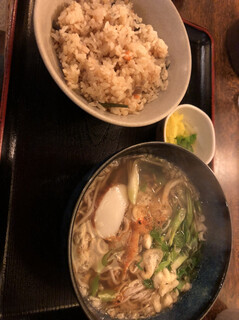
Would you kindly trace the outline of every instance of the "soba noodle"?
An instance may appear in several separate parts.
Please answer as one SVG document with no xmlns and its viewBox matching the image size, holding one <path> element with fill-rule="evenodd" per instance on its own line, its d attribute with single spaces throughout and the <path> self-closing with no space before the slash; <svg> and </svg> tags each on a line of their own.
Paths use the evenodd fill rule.
<svg viewBox="0 0 239 320">
<path fill-rule="evenodd" d="M 145 155 L 144 156 L 124 157 L 108 165 L 94 180 L 84 195 L 79 205 L 73 231 L 73 246 L 72 257 L 74 273 L 82 296 L 86 299 L 96 308 L 103 313 L 108 313 L 111 317 L 120 319 L 139 318 L 153 315 L 173 305 L 181 294 L 191 288 L 192 281 L 196 275 L 202 241 L 204 241 L 206 229 L 200 201 L 199 193 L 181 170 L 165 160 Z M 102 229 L 107 236 L 102 237 Z M 105 219 L 104 214 L 111 216 Z"/>
</svg>

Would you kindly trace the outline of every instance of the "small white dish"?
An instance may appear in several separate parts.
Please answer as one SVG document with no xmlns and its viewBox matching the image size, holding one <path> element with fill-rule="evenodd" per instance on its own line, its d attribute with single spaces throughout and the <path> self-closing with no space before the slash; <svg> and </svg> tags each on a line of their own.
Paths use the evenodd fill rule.
<svg viewBox="0 0 239 320">
<path fill-rule="evenodd" d="M 179 114 L 183 114 L 183 121 L 188 124 L 192 131 L 191 134 L 196 133 L 196 140 L 193 146 L 194 151 L 192 152 L 208 165 L 211 162 L 214 156 L 216 143 L 215 138 L 215 132 L 213 123 L 209 116 L 203 111 L 199 108 L 190 104 L 184 104 L 178 106 L 175 110 L 166 117 L 164 125 L 164 141 L 167 142 L 166 131 L 169 119 L 175 111 Z"/>
</svg>

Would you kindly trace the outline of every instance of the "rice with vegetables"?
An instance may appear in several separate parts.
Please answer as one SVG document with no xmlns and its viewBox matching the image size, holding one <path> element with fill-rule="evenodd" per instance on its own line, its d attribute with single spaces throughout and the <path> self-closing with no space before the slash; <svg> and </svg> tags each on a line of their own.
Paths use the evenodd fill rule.
<svg viewBox="0 0 239 320">
<path fill-rule="evenodd" d="M 131 1 L 111 0 L 79 0 L 78 2 L 73 1 L 62 10 L 55 24 L 51 34 L 56 52 L 60 62 L 67 85 L 85 98 L 93 106 L 107 110 L 115 114 L 124 115 L 136 113 L 144 108 L 145 104 L 157 98 L 159 91 L 167 90 L 168 82 L 168 75 L 167 66 L 168 48 L 164 41 L 158 37 L 157 33 L 152 26 L 143 24 L 141 18 L 133 10 Z"/>
</svg>

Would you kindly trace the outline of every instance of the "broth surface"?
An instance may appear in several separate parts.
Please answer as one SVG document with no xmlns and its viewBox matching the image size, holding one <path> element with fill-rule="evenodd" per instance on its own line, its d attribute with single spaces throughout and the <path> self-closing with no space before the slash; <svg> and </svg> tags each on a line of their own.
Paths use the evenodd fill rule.
<svg viewBox="0 0 239 320">
<path fill-rule="evenodd" d="M 201 246 L 205 236 L 206 228 L 204 222 L 205 218 L 201 206 L 199 193 L 181 170 L 165 160 L 147 155 L 131 157 L 123 157 L 110 163 L 94 180 L 84 195 L 79 205 L 73 231 L 72 257 L 74 273 L 80 291 L 83 297 L 89 300 L 93 307 L 114 318 L 125 319 L 131 318 L 136 319 L 150 316 L 172 306 L 183 292 L 191 289 L 192 282 L 196 275 L 200 258 Z"/>
</svg>

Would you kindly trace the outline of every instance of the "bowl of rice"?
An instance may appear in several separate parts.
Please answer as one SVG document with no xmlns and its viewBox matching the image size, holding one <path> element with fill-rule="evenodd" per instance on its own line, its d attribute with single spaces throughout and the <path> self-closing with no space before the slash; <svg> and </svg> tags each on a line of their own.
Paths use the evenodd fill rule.
<svg viewBox="0 0 239 320">
<path fill-rule="evenodd" d="M 157 122 L 164 118 L 177 107 L 183 98 L 189 83 L 191 72 L 191 52 L 188 36 L 183 22 L 174 4 L 169 0 L 154 1 L 132 0 L 76 0 L 36 0 L 34 11 L 34 30 L 39 51 L 47 69 L 61 90 L 78 106 L 96 118 L 112 124 L 129 127 L 137 127 L 149 125 Z"/>
</svg>

